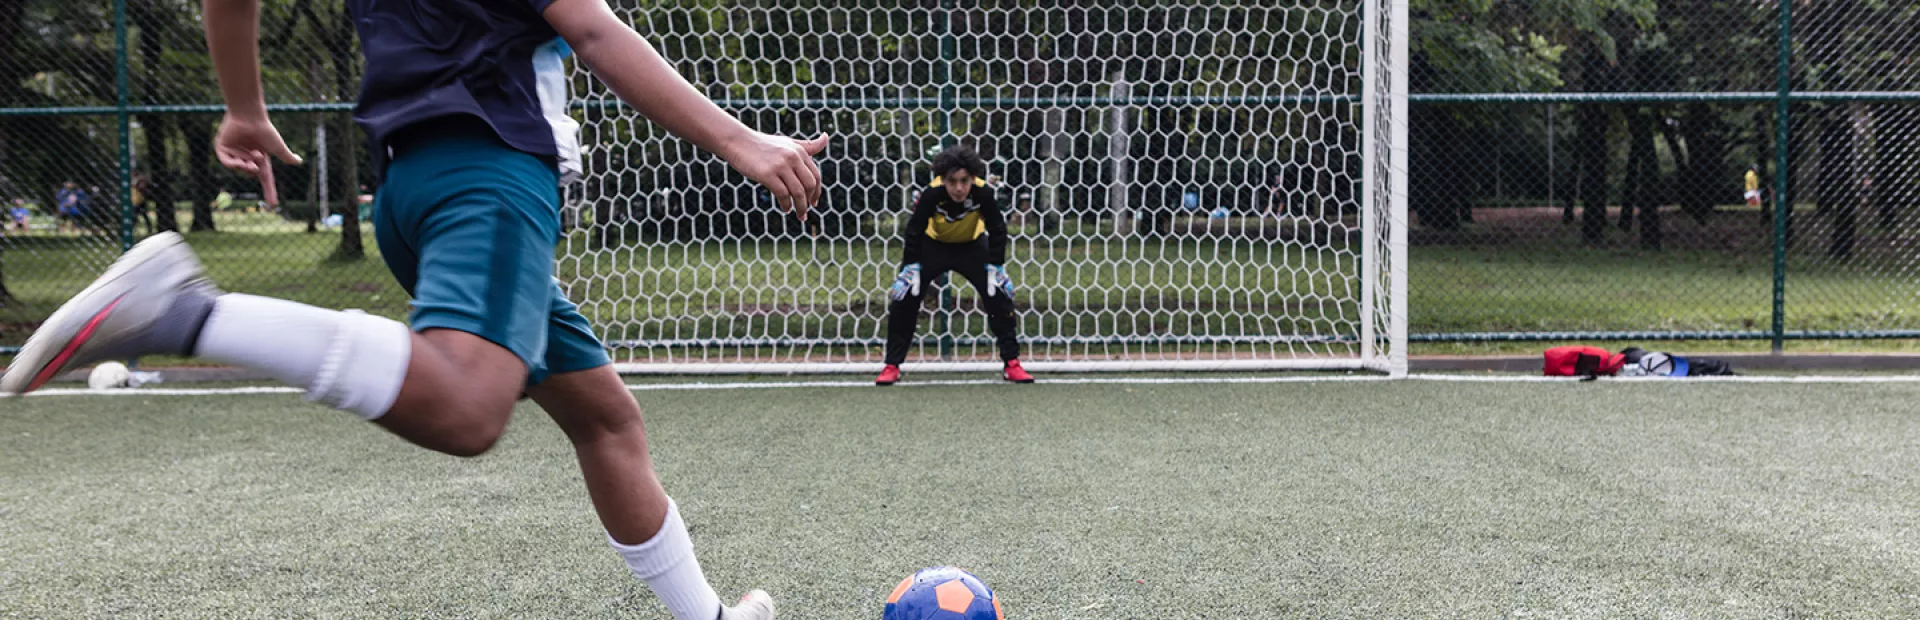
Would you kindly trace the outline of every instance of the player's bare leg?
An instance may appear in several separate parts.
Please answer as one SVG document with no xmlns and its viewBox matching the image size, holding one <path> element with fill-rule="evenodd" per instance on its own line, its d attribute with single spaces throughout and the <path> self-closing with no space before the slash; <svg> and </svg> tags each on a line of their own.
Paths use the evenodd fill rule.
<svg viewBox="0 0 1920 620">
<path fill-rule="evenodd" d="M 712 617 L 746 620 L 774 617 L 771 600 L 763 591 L 752 591 L 734 608 L 722 608 L 696 560 L 685 525 L 655 474 L 648 453 L 644 424 L 639 404 L 610 365 L 594 369 L 553 375 L 528 393 L 549 414 L 573 443 L 591 500 L 615 548 L 638 578 L 646 582 L 680 620 L 701 620 Z"/>
<path fill-rule="evenodd" d="M 455 456 L 476 456 L 488 450 L 504 432 L 527 377 L 527 368 L 512 352 L 479 336 L 451 329 L 430 329 L 414 335 L 411 360 L 406 370 L 404 382 L 391 410 L 375 423 L 417 445 Z"/>
<path fill-rule="evenodd" d="M 615 541 L 635 545 L 654 537 L 668 510 L 668 498 L 653 469 L 649 455 L 641 409 L 620 377 L 609 366 L 592 370 L 554 375 L 528 391 L 529 396 L 548 413 L 573 444 L 596 512 Z"/>
<path fill-rule="evenodd" d="M 44 322 L 0 377 L 0 392 L 16 394 L 38 389 L 63 372 L 99 361 L 150 355 L 194 355 L 262 370 L 287 384 L 307 389 L 310 398 L 360 415 L 421 446 L 459 456 L 474 456 L 487 450 L 503 431 L 526 375 L 525 365 L 506 349 L 469 333 L 435 329 L 416 335 L 398 321 L 352 312 L 329 310 L 278 299 L 222 293 L 204 277 L 200 263 L 177 235 L 168 233 L 143 241 Z"/>
</svg>

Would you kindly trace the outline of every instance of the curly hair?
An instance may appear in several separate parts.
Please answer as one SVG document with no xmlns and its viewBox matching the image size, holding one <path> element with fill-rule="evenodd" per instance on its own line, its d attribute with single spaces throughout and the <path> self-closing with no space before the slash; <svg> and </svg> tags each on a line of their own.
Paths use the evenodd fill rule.
<svg viewBox="0 0 1920 620">
<path fill-rule="evenodd" d="M 975 178 L 985 178 L 987 174 L 985 162 L 972 148 L 964 145 L 957 145 L 946 149 L 938 153 L 933 160 L 933 170 L 939 177 L 944 178 L 954 170 L 965 169 Z"/>
</svg>

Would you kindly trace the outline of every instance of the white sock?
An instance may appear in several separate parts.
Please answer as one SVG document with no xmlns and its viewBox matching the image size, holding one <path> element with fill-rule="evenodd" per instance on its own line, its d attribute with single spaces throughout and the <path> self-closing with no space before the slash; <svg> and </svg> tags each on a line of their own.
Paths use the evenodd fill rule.
<svg viewBox="0 0 1920 620">
<path fill-rule="evenodd" d="M 659 532 L 652 538 L 638 545 L 625 545 L 609 537 L 609 541 L 634 574 L 646 583 L 663 602 L 677 620 L 716 620 L 722 607 L 718 596 L 706 580 L 695 556 L 688 532 L 674 502 L 670 499 L 667 514 Z"/>
<path fill-rule="evenodd" d="M 355 413 L 370 421 L 387 413 L 398 395 L 410 360 L 411 332 L 403 323 L 354 311 L 333 311 L 284 300 L 240 294 L 225 294 L 217 298 L 198 337 L 196 353 L 206 359 L 263 370 L 284 383 L 307 389 L 308 399 Z"/>
</svg>

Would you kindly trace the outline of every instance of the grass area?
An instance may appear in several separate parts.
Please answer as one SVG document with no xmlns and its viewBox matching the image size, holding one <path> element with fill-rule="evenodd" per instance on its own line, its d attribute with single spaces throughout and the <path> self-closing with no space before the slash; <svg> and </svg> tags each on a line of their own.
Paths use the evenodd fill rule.
<svg viewBox="0 0 1920 620">
<path fill-rule="evenodd" d="M 1231 333 L 1251 329 L 1261 333 L 1353 331 L 1359 308 L 1351 301 L 1359 281 L 1339 274 L 1351 270 L 1355 256 L 1324 249 L 1233 240 L 1222 242 L 1113 242 L 1057 238 L 1019 243 L 1017 272 L 1025 308 L 1026 332 L 1068 335 Z M 673 324 L 647 321 L 651 319 L 703 322 L 703 333 L 738 337 L 771 334 L 857 333 L 885 317 L 885 289 L 897 270 L 900 245 L 864 242 L 823 243 L 818 251 L 808 242 L 771 243 L 649 244 L 597 250 L 582 239 L 564 250 L 558 273 L 593 316 L 639 319 L 602 321 L 609 338 L 683 337 Z M 970 286 L 960 286 L 961 304 L 971 306 L 976 295 Z"/>
<path fill-rule="evenodd" d="M 1526 210 L 1489 210 L 1474 236 L 1417 245 L 1409 253 L 1411 326 L 1415 333 L 1504 331 L 1669 330 L 1758 331 L 1771 325 L 1771 258 L 1746 239 L 1718 243 L 1712 235 L 1732 235 L 1753 216 L 1733 211 L 1705 226 L 1674 217 L 1674 249 L 1647 253 L 1633 248 L 1629 237 L 1590 248 L 1571 238 L 1578 230 L 1526 219 L 1508 225 L 1500 219 Z M 1075 221 L 1081 235 L 1016 237 L 1012 270 L 1021 287 L 1024 334 L 1054 336 L 1278 335 L 1282 334 L 1351 335 L 1359 322 L 1355 252 L 1338 239 L 1288 243 L 1243 236 L 1112 240 Z M 601 249 L 580 232 L 567 239 L 556 271 L 610 340 L 714 337 L 876 337 L 885 314 L 884 286 L 892 278 L 898 243 L 797 238 L 777 243 L 636 243 Z M 406 298 L 386 273 L 367 234 L 368 258 L 353 263 L 331 260 L 339 231 L 303 232 L 304 226 L 269 214 L 221 213 L 222 233 L 190 235 L 218 281 L 230 290 L 279 296 L 330 307 L 354 307 L 399 318 L 407 311 Z M 1897 255 L 1837 263 L 1808 246 L 1794 256 L 1787 297 L 1789 330 L 1920 329 L 1920 285 Z M 0 311 L 0 344 L 18 344 L 34 324 L 101 270 L 118 249 L 115 242 L 39 233 L 3 238 L 6 284 L 17 300 Z M 1416 353 L 1535 352 L 1539 344 L 1441 344 L 1419 344 Z M 1797 350 L 1913 350 L 1910 342 L 1837 341 L 1794 345 Z M 1709 343 L 1708 350 L 1750 350 L 1761 343 Z M 959 287 L 960 308 L 974 306 L 971 287 Z"/>
<path fill-rule="evenodd" d="M 998 590 L 1010 615 L 1029 618 L 1910 617 L 1920 612 L 1920 556 L 1907 541 L 1919 503 L 1912 405 L 1920 385 L 1482 384 L 1396 382 L 1359 384 L 927 386 L 890 390 L 817 388 L 644 393 L 656 462 L 687 517 L 709 577 L 724 594 L 766 586 L 794 618 L 875 618 L 892 583 L 922 566 L 952 562 L 973 569 Z M 41 397 L 7 403 L 0 430 L 0 617 L 661 617 L 664 612 L 604 546 L 564 438 L 544 416 L 525 408 L 494 453 L 463 461 L 408 447 L 373 427 L 288 397 Z"/>
</svg>

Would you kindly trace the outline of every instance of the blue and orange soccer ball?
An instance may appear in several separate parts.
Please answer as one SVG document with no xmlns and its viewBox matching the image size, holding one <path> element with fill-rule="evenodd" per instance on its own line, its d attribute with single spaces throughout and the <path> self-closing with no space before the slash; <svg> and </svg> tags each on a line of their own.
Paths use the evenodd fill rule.
<svg viewBox="0 0 1920 620">
<path fill-rule="evenodd" d="M 935 567 L 922 570 L 900 582 L 888 597 L 882 620 L 1004 620 L 999 601 L 992 591 L 977 577 L 961 569 L 950 567 Z"/>
</svg>

